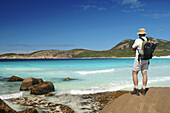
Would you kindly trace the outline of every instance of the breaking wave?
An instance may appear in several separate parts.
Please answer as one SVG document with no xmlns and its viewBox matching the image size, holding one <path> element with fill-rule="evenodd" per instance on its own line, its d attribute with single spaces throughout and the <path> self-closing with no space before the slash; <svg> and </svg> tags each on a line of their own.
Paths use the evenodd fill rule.
<svg viewBox="0 0 170 113">
<path fill-rule="evenodd" d="M 0 95 L 1 100 L 2 99 L 6 99 L 17 98 L 23 95 L 23 92 L 18 92 L 20 93 L 7 94 Z"/>
<path fill-rule="evenodd" d="M 90 74 L 103 73 L 111 72 L 114 71 L 114 68 L 110 69 L 101 70 L 89 71 L 77 71 L 76 73 L 83 75 Z"/>
</svg>

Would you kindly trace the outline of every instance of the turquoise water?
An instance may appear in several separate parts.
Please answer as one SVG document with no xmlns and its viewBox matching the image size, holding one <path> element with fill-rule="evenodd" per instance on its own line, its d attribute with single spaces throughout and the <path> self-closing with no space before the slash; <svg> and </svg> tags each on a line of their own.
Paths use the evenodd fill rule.
<svg viewBox="0 0 170 113">
<path fill-rule="evenodd" d="M 47 81 L 53 82 L 56 90 L 55 94 L 66 94 L 64 93 L 73 94 L 84 94 L 102 92 L 107 91 L 126 90 L 130 90 L 133 88 L 132 75 L 132 68 L 134 60 L 133 58 L 115 58 L 111 59 L 72 59 L 50 60 L 0 60 L 0 98 L 7 98 L 22 95 L 22 92 L 19 91 L 19 88 L 22 82 L 8 82 L 3 80 L 14 75 L 24 78 L 34 77 L 35 78 L 41 78 Z M 170 74 L 169 70 L 170 66 L 170 58 L 155 58 L 151 60 L 151 64 L 149 68 L 148 75 L 148 87 L 170 87 Z M 142 75 L 140 74 L 138 75 L 139 81 L 139 86 L 141 86 L 142 80 Z M 75 79 L 71 81 L 63 81 L 63 79 L 69 77 Z"/>
</svg>

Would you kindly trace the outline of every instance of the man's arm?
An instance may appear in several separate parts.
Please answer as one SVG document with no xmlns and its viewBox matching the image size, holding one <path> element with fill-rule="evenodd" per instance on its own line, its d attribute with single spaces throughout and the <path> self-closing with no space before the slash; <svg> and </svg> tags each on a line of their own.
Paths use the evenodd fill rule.
<svg viewBox="0 0 170 113">
<path fill-rule="evenodd" d="M 138 40 L 135 40 L 134 44 L 132 46 L 132 51 L 136 51 L 137 48 L 139 44 L 138 45 Z"/>
</svg>

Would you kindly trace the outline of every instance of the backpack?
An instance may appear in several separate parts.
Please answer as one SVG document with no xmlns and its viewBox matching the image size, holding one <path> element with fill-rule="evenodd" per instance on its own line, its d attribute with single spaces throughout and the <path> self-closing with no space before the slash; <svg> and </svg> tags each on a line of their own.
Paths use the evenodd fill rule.
<svg viewBox="0 0 170 113">
<path fill-rule="evenodd" d="M 147 41 L 146 42 L 143 38 L 139 38 L 143 41 L 142 44 L 142 49 L 137 51 L 139 51 L 139 55 L 138 58 L 139 56 L 138 60 L 141 60 L 139 59 L 143 60 L 147 60 L 152 59 L 153 55 L 153 53 L 157 45 L 158 44 L 151 43 L 147 37 Z"/>
</svg>

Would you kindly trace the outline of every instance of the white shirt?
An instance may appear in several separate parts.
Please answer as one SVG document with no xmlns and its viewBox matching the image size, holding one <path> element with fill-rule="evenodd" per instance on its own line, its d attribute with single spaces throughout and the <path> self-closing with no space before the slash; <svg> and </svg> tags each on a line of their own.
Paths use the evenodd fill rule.
<svg viewBox="0 0 170 113">
<path fill-rule="evenodd" d="M 135 60 L 138 61 L 139 50 L 138 52 L 138 50 L 142 49 L 142 42 L 143 42 L 139 37 L 138 40 L 137 38 L 132 46 L 132 48 L 137 48 L 136 51 L 136 55 Z M 145 37 L 140 37 L 143 38 L 146 42 L 147 40 L 147 38 Z"/>
</svg>

